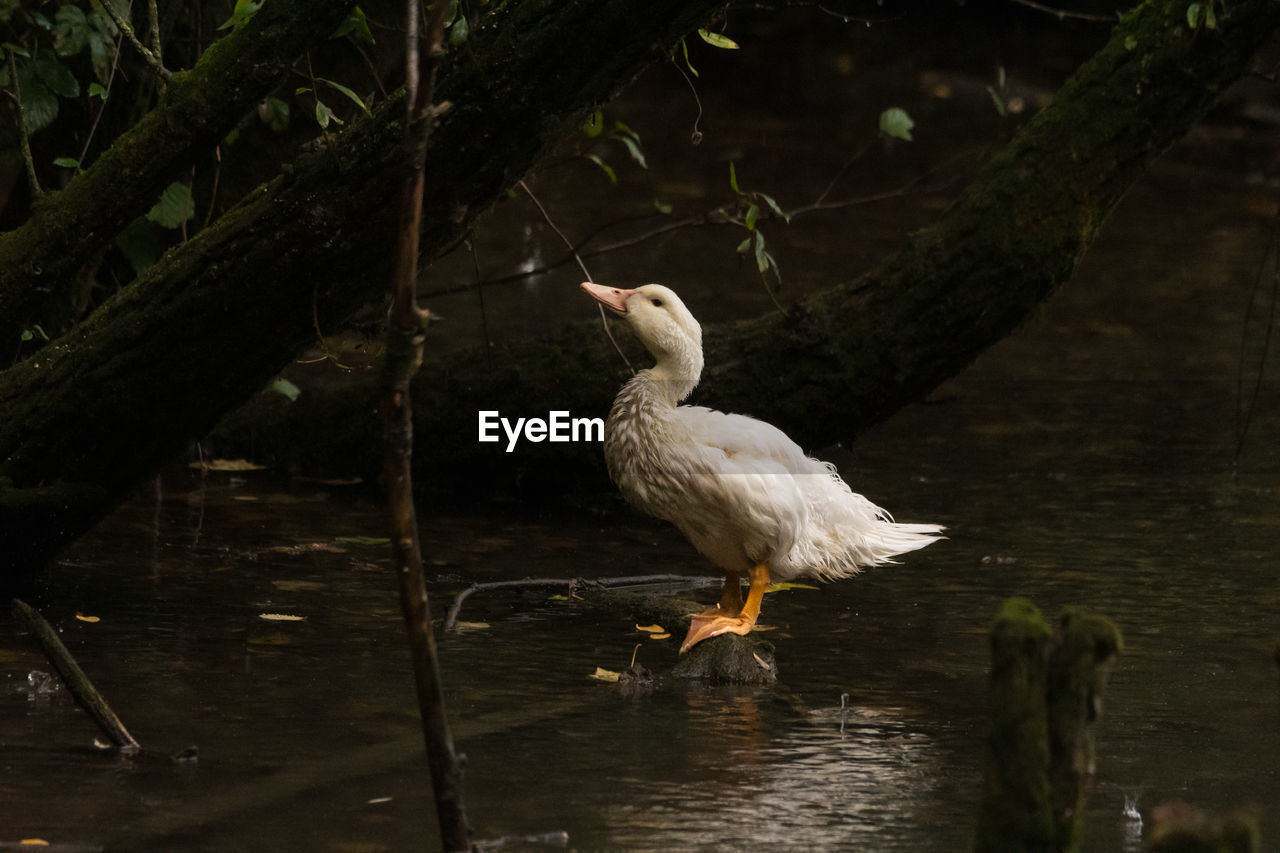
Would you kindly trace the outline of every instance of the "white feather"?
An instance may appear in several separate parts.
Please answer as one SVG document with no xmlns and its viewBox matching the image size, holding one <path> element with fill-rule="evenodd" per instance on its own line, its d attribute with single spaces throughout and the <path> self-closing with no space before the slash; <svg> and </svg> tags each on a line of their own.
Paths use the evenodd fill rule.
<svg viewBox="0 0 1280 853">
<path fill-rule="evenodd" d="M 776 581 L 808 576 L 832 580 L 856 574 L 862 567 L 892 562 L 895 556 L 930 545 L 944 529 L 935 524 L 897 524 L 886 511 L 850 489 L 831 464 L 807 456 L 784 432 L 763 421 L 701 407 L 677 405 L 696 387 L 703 365 L 700 327 L 673 291 L 651 283 L 635 290 L 626 301 L 626 319 L 657 361 L 654 367 L 637 373 L 619 392 L 605 426 L 605 455 L 611 476 L 626 498 L 641 509 L 675 524 L 704 556 L 725 570 L 745 572 L 763 561 Z"/>
</svg>

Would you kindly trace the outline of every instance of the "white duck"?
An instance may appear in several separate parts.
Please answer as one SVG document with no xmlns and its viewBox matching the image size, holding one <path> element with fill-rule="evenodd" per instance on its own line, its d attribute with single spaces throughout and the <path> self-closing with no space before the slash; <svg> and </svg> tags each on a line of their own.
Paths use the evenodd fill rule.
<svg viewBox="0 0 1280 853">
<path fill-rule="evenodd" d="M 616 397 L 605 426 L 604 453 L 611 478 L 629 501 L 647 513 L 674 523 L 703 555 L 726 571 L 720 604 L 695 615 L 680 652 L 721 633 L 750 633 L 758 618 L 763 594 L 772 581 L 807 576 L 829 581 L 856 575 L 862 567 L 890 562 L 894 556 L 930 545 L 944 529 L 938 525 L 894 523 L 888 513 L 849 488 L 831 464 L 809 457 L 779 429 L 759 420 L 702 407 L 677 405 L 696 388 L 703 366 L 701 327 L 674 292 L 655 283 L 628 290 L 584 282 L 581 288 L 603 305 L 623 318 L 658 362 L 629 380 Z M 751 579 L 745 604 L 739 586 L 744 575 Z"/>
</svg>

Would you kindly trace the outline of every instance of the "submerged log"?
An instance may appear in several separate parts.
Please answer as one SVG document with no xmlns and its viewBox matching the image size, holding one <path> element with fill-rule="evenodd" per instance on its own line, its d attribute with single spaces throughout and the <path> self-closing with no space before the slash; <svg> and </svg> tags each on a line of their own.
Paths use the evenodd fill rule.
<svg viewBox="0 0 1280 853">
<path fill-rule="evenodd" d="M 720 683 L 745 684 L 771 684 L 777 681 L 778 672 L 772 644 L 753 633 L 745 636 L 726 634 L 703 641 L 682 655 L 671 671 L 672 677 Z M 656 593 L 619 590 L 601 590 L 590 595 L 590 601 L 625 613 L 639 621 L 657 621 L 671 630 L 672 636 L 681 636 L 687 631 L 693 614 L 705 609 L 705 605 L 689 600 Z"/>
<path fill-rule="evenodd" d="M 1057 637 L 1052 635 L 1038 608 L 1024 598 L 1007 599 L 991 630 L 990 729 L 978 826 L 973 849 L 979 853 L 990 851 L 1069 851 L 1076 847 L 1086 784 L 1094 770 L 1093 725 L 1100 716 L 1102 694 L 1110 662 L 1123 645 L 1119 630 L 1105 617 L 1075 608 L 1067 608 L 1060 617 Z"/>
</svg>

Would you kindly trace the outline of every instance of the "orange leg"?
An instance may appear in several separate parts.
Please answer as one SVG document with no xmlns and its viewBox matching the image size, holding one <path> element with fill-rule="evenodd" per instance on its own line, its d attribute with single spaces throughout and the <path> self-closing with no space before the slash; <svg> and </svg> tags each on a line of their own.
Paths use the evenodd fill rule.
<svg viewBox="0 0 1280 853">
<path fill-rule="evenodd" d="M 693 616 L 689 631 L 680 649 L 681 654 L 703 640 L 726 633 L 748 634 L 758 619 L 765 588 L 770 584 L 770 574 L 767 566 L 762 563 L 750 570 L 750 585 L 745 603 L 741 599 L 738 573 L 727 573 L 720 605 Z"/>
</svg>

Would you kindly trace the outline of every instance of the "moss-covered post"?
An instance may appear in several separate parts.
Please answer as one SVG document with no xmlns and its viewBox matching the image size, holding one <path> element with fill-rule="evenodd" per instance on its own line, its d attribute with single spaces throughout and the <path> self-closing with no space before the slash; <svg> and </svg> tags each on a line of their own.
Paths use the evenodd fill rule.
<svg viewBox="0 0 1280 853">
<path fill-rule="evenodd" d="M 1055 835 L 1048 776 L 1050 762 L 1045 704 L 1047 671 L 1051 633 L 1038 608 L 1023 598 L 1007 599 L 990 631 L 991 669 L 988 705 L 990 719 L 983 793 L 974 848 L 975 853 L 1005 853 L 1052 850 Z"/>
<path fill-rule="evenodd" d="M 1059 853 L 1076 849 L 1086 782 L 1094 771 L 1095 757 L 1092 727 L 1100 715 L 1102 694 L 1111 661 L 1123 645 L 1119 631 L 1107 618 L 1075 607 L 1063 610 L 1055 637 L 1035 606 L 1025 599 L 1013 598 L 1005 602 L 990 631 L 992 661 L 988 703 L 990 718 L 983 796 L 973 851 Z"/>
<path fill-rule="evenodd" d="M 1101 714 L 1102 695 L 1111 662 L 1122 647 L 1121 633 L 1107 617 L 1069 606 L 1060 616 L 1059 633 L 1048 660 L 1047 702 L 1050 760 L 1049 778 L 1055 827 L 1055 850 L 1074 850 L 1077 843 L 1086 784 L 1095 771 L 1095 747 L 1092 727 Z"/>
</svg>

